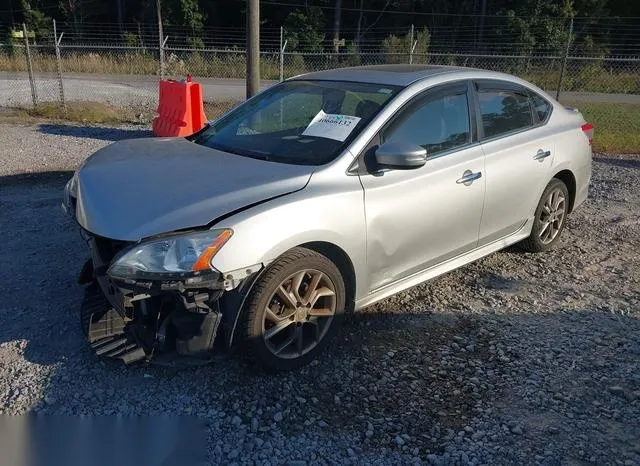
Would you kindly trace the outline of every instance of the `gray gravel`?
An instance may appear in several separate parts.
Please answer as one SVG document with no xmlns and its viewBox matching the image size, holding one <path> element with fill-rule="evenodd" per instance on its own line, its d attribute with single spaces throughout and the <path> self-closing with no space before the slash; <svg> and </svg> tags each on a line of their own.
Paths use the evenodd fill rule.
<svg viewBox="0 0 640 466">
<path fill-rule="evenodd" d="M 75 170 L 86 157 L 100 148 L 116 140 L 128 138 L 152 136 L 151 130 L 133 126 L 117 128 L 112 128 L 95 126 L 83 127 L 64 124 L 50 123 L 44 123 L 34 126 L 6 125 L 0 124 L 0 176 L 18 174 Z"/>
<path fill-rule="evenodd" d="M 76 312 L 83 292 L 74 280 L 87 253 L 71 222 L 60 213 L 60 193 L 69 173 L 83 158 L 112 139 L 147 134 L 140 129 L 0 126 L 0 232 L 0 281 L 6 291 L 0 309 L 0 412 L 10 415 L 31 412 L 58 414 L 193 414 L 206 421 L 210 463 L 261 464 L 563 464 L 605 464 L 640 465 L 640 252 L 640 158 L 600 154 L 596 159 L 590 201 L 571 216 L 560 247 L 543 255 L 525 254 L 512 247 L 350 316 L 337 343 L 315 363 L 296 372 L 277 375 L 261 372 L 237 356 L 221 358 L 209 366 L 176 370 L 154 366 L 129 367 L 94 360 L 81 336 Z"/>
</svg>

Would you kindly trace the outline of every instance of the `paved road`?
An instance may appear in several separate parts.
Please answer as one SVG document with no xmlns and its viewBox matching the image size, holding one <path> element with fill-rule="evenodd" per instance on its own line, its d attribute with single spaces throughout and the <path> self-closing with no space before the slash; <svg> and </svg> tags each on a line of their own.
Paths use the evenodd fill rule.
<svg viewBox="0 0 640 466">
<path fill-rule="evenodd" d="M 83 100 L 98 101 L 120 106 L 151 107 L 156 106 L 158 78 L 153 76 L 122 75 L 72 74 L 64 74 L 65 95 L 68 100 Z M 0 72 L 0 106 L 29 106 L 31 102 L 31 93 L 27 73 Z M 198 82 L 202 83 L 205 101 L 243 100 L 245 96 L 245 80 L 194 77 Z M 565 102 L 577 103 L 582 102 L 628 103 L 640 104 L 640 95 L 578 92 L 563 92 L 561 100 Z M 59 96 L 58 81 L 53 73 L 37 75 L 37 93 L 41 101 L 57 100 Z M 276 81 L 262 81 L 262 88 L 272 85 Z"/>
<path fill-rule="evenodd" d="M 65 97 L 69 100 L 89 100 L 124 106 L 156 106 L 158 90 L 158 78 L 152 76 L 120 75 L 72 74 L 64 74 L 64 85 Z M 31 93 L 27 73 L 16 73 L 0 72 L 0 106 L 29 106 L 31 102 Z M 245 99 L 245 80 L 200 78 L 194 78 L 203 85 L 203 93 L 206 101 L 236 101 Z M 58 100 L 59 96 L 58 82 L 54 74 L 38 74 L 36 91 L 40 101 Z M 262 87 L 268 87 L 274 81 L 263 81 Z"/>
<path fill-rule="evenodd" d="M 122 75 L 102 75 L 80 74 L 65 74 L 64 79 L 65 86 L 75 87 L 82 83 L 89 81 L 100 83 L 107 86 L 119 86 L 132 88 L 137 90 L 152 93 L 155 97 L 158 87 L 158 78 L 154 76 Z M 237 100 L 241 100 L 245 98 L 246 88 L 245 81 L 240 79 L 203 78 L 194 76 L 194 80 L 202 84 L 205 100 L 212 101 Z M 265 81 L 262 81 L 262 88 L 266 88 L 277 81 Z"/>
</svg>

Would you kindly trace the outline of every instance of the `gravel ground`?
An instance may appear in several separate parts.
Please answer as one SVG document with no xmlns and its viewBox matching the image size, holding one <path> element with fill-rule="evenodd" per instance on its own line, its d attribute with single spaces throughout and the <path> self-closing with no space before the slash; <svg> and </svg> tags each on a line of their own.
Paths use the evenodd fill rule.
<svg viewBox="0 0 640 466">
<path fill-rule="evenodd" d="M 0 281 L 8 292 L 0 304 L 0 413 L 13 414 L 32 412 L 59 414 L 195 414 L 205 421 L 210 463 L 263 464 L 533 464 L 556 465 L 605 464 L 640 465 L 640 210 L 640 158 L 600 154 L 594 161 L 594 177 L 589 201 L 570 217 L 559 248 L 545 254 L 525 254 L 513 248 L 493 255 L 350 316 L 336 344 L 315 363 L 296 372 L 276 375 L 262 372 L 235 356 L 218 359 L 213 365 L 179 370 L 145 365 L 131 367 L 94 360 L 80 334 L 77 312 L 83 290 L 74 281 L 87 252 L 73 225 L 59 210 L 61 191 L 71 169 L 94 150 L 114 139 L 147 134 L 137 129 L 102 129 L 46 125 L 36 127 L 0 126 L 0 229 L 3 239 L 0 254 Z"/>
</svg>

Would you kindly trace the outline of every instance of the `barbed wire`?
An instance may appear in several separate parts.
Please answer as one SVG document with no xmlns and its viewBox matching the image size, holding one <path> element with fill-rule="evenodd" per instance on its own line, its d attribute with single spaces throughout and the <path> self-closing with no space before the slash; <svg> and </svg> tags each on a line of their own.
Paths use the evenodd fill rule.
<svg viewBox="0 0 640 466">
<path fill-rule="evenodd" d="M 451 53 L 460 52 L 550 54 L 559 53 L 565 46 L 568 33 L 568 22 L 564 19 L 546 17 L 536 18 L 533 24 L 521 25 L 512 23 L 515 17 L 497 16 L 484 16 L 484 24 L 481 28 L 475 20 L 458 26 L 431 24 L 414 27 L 414 41 L 425 28 L 430 34 L 427 40 L 429 51 Z M 640 29 L 637 21 L 632 18 L 576 18 L 570 53 L 584 55 L 640 55 Z M 64 33 L 63 44 L 85 46 L 109 45 L 114 46 L 151 47 L 159 45 L 157 24 L 151 23 L 101 23 L 88 22 L 75 26 L 68 24 L 58 24 L 58 33 Z M 195 29 L 184 26 L 163 24 L 167 47 L 178 47 L 234 49 L 244 48 L 246 33 L 244 28 L 225 26 L 206 27 Z M 340 50 L 361 53 L 382 49 L 385 45 L 399 47 L 404 39 L 409 47 L 411 27 L 379 27 L 368 29 L 348 25 L 340 29 L 340 38 L 345 40 Z M 334 51 L 333 32 L 327 29 L 315 31 L 315 35 L 312 39 L 298 32 L 275 26 L 262 26 L 261 31 L 260 49 L 280 49 L 283 45 L 282 40 L 288 40 L 288 51 L 309 52 Z M 37 31 L 33 43 L 43 45 L 52 43 L 52 28 L 45 25 Z M 9 37 L 9 28 L 0 31 L 0 37 Z M 13 30 L 21 30 L 21 25 L 14 25 Z"/>
</svg>

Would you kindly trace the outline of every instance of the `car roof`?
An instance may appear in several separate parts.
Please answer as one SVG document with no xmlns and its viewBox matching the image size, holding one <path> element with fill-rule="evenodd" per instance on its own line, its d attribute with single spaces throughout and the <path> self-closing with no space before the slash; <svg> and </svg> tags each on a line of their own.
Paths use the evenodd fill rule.
<svg viewBox="0 0 640 466">
<path fill-rule="evenodd" d="M 438 75 L 453 73 L 458 72 L 483 71 L 473 68 L 450 66 L 397 64 L 395 65 L 377 65 L 342 68 L 313 72 L 297 76 L 291 79 L 298 80 L 316 80 L 339 81 L 347 81 L 368 83 L 384 85 L 393 85 L 405 87 L 419 80 Z"/>
</svg>

